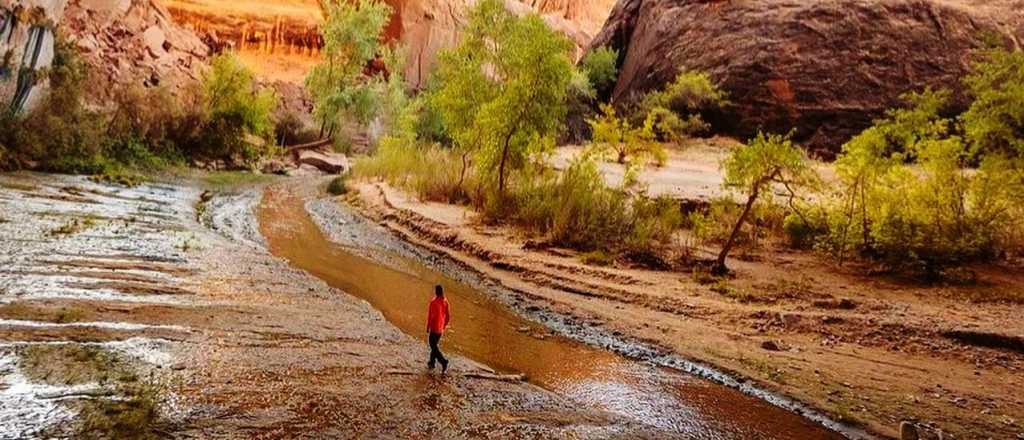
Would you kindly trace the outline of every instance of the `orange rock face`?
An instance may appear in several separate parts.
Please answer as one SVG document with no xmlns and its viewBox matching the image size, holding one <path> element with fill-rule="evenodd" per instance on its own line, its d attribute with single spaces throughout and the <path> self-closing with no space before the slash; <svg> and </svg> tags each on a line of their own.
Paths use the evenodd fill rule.
<svg viewBox="0 0 1024 440">
<path fill-rule="evenodd" d="M 215 46 L 219 44 L 237 48 L 245 61 L 265 77 L 297 82 L 317 58 L 321 44 L 318 28 L 323 18 L 319 3 L 315 0 L 164 0 L 175 20 L 185 24 L 206 37 Z M 421 87 L 435 62 L 438 51 L 457 42 L 468 11 L 477 0 L 385 0 L 394 10 L 394 15 L 386 30 L 387 39 L 406 45 L 409 55 L 406 76 L 411 87 Z M 518 14 L 539 12 L 551 27 L 564 33 L 582 50 L 601 27 L 615 0 L 506 0 L 507 7 Z"/>
</svg>

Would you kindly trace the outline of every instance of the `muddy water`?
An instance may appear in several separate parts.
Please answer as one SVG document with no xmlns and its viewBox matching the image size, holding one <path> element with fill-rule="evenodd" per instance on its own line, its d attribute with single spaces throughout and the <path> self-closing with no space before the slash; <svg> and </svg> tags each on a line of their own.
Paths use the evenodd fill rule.
<svg viewBox="0 0 1024 440">
<path fill-rule="evenodd" d="M 330 241 L 306 212 L 303 199 L 284 190 L 271 188 L 266 193 L 258 211 L 262 231 L 272 252 L 335 287 L 368 301 L 392 323 L 408 334 L 421 339 L 426 337 L 425 311 L 435 283 L 445 286 L 454 317 L 442 343 L 442 349 L 467 357 L 502 372 L 526 374 L 531 382 L 581 403 L 626 416 L 662 432 L 683 438 L 708 439 L 827 439 L 841 436 L 797 415 L 730 388 L 672 370 L 628 359 L 616 354 L 548 333 L 542 326 L 524 319 L 488 295 L 415 262 L 397 255 L 403 270 L 396 270 L 359 256 Z"/>
</svg>

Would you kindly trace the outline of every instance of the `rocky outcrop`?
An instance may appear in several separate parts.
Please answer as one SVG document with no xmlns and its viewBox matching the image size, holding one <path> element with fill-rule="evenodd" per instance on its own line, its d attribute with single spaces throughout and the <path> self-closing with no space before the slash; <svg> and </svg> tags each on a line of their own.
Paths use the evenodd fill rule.
<svg viewBox="0 0 1024 440">
<path fill-rule="evenodd" d="M 527 4 L 544 15 L 551 15 L 560 17 L 574 24 L 589 35 L 596 35 L 603 25 L 616 0 L 518 0 L 522 3 Z"/>
<path fill-rule="evenodd" d="M 1001 35 L 1008 44 L 1020 46 L 1024 39 L 1024 0 L 841 0 L 831 1 L 769 0 L 620 0 L 591 47 L 609 46 L 620 50 L 620 77 L 612 96 L 617 100 L 630 100 L 669 81 L 682 69 L 706 70 L 729 94 L 734 105 L 718 122 L 739 135 L 748 136 L 759 129 L 785 133 L 796 127 L 798 138 L 814 149 L 834 152 L 844 141 L 867 126 L 886 109 L 900 104 L 899 95 L 929 86 L 960 90 L 959 81 L 969 70 L 971 55 L 983 34 Z M 962 94 L 956 98 L 961 105 L 966 101 Z"/>
<path fill-rule="evenodd" d="M 466 23 L 468 12 L 477 0 L 390 0 L 400 22 L 399 40 L 409 48 L 409 59 L 406 70 L 406 79 L 412 87 L 417 88 L 423 86 L 431 69 L 436 62 L 437 54 L 441 49 L 452 46 L 457 43 L 461 30 Z M 505 0 L 506 7 L 518 15 L 538 12 L 550 27 L 566 35 L 578 47 L 577 56 L 581 55 L 593 37 L 593 31 L 607 14 L 611 5 L 609 0 L 598 0 L 591 2 L 580 0 Z"/>
<path fill-rule="evenodd" d="M 210 0 L 165 0 L 176 20 L 187 25 L 213 45 L 240 49 L 244 54 L 243 59 L 265 79 L 301 82 L 303 71 L 316 62 L 322 43 L 317 29 L 324 17 L 316 0 L 248 0 L 233 2 Z M 404 44 L 409 52 L 405 78 L 414 89 L 423 86 L 440 50 L 456 43 L 469 11 L 477 0 L 384 0 L 395 12 L 385 31 L 386 39 Z M 538 11 L 548 24 L 574 41 L 580 55 L 603 23 L 615 0 L 506 0 L 506 6 L 519 15 Z M 287 59 L 290 66 L 282 66 L 268 60 Z M 298 72 L 286 70 L 297 64 L 302 65 Z"/>
<path fill-rule="evenodd" d="M 299 153 L 298 163 L 301 165 L 310 165 L 325 173 L 332 174 L 342 174 L 347 171 L 350 167 L 347 157 L 339 153 L 315 151 L 303 151 Z"/>
<path fill-rule="evenodd" d="M 99 99 L 119 86 L 134 84 L 145 86 L 167 86 L 173 91 L 199 78 L 200 71 L 211 52 L 209 47 L 194 33 L 177 25 L 167 10 L 155 0 L 69 0 L 61 26 L 91 67 L 95 80 L 105 86 L 92 89 Z"/>
<path fill-rule="evenodd" d="M 51 65 L 54 57 L 54 26 L 61 18 L 64 8 L 64 0 L 14 0 L 0 4 L 0 111 L 12 110 L 17 111 L 30 107 L 38 101 L 47 88 L 48 82 L 43 72 Z"/>
</svg>

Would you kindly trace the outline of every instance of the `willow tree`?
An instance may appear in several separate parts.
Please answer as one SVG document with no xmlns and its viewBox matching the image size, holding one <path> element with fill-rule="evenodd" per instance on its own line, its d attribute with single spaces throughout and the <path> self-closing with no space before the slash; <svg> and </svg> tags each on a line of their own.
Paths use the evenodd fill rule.
<svg viewBox="0 0 1024 440">
<path fill-rule="evenodd" d="M 439 110 L 456 147 L 462 152 L 464 174 L 467 157 L 474 155 L 481 172 L 497 185 L 499 198 L 504 198 L 510 171 L 522 166 L 531 153 L 551 144 L 566 111 L 565 99 L 574 72 L 570 54 L 572 47 L 568 40 L 548 27 L 537 14 L 518 17 L 509 12 L 500 0 L 481 0 L 473 10 L 462 40 L 456 47 L 441 53 L 437 73 L 439 86 L 432 98 L 434 107 Z"/>
<path fill-rule="evenodd" d="M 314 115 L 321 124 L 321 136 L 326 129 L 330 135 L 345 116 L 365 123 L 369 122 L 376 114 L 379 106 L 379 93 L 382 80 L 366 74 L 366 67 L 379 56 L 388 52 L 382 43 L 384 28 L 391 16 L 392 10 L 389 6 L 376 0 L 361 0 L 354 2 L 339 0 L 325 0 L 320 2 L 326 18 L 322 31 L 324 42 L 322 53 L 323 61 L 314 67 L 306 77 L 305 84 L 314 102 Z"/>
</svg>

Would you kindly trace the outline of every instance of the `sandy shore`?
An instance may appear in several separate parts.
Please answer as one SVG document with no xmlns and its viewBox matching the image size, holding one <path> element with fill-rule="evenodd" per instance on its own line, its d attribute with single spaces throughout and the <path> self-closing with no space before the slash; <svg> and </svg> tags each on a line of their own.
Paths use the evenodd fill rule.
<svg viewBox="0 0 1024 440">
<path fill-rule="evenodd" d="M 599 267 L 586 265 L 570 250 L 527 247 L 529 239 L 513 229 L 481 225 L 464 207 L 422 202 L 379 182 L 357 182 L 355 194 L 337 202 L 352 204 L 407 240 L 450 257 L 521 295 L 517 300 L 562 314 L 615 335 L 707 364 L 827 412 L 835 418 L 862 425 L 879 435 L 896 436 L 901 421 L 916 422 L 928 437 L 942 431 L 947 438 L 1024 438 L 1024 400 L 1019 391 L 1024 383 L 1024 355 L 1020 347 L 1024 324 L 1018 317 L 1022 309 L 1024 277 L 1019 271 L 996 267 L 976 267 L 982 282 L 972 286 L 924 286 L 899 280 L 858 275 L 855 270 L 833 267 L 814 255 L 778 249 L 760 253 L 747 261 L 732 261 L 736 279 L 702 285 L 691 273 L 653 271 L 628 267 Z"/>
</svg>

